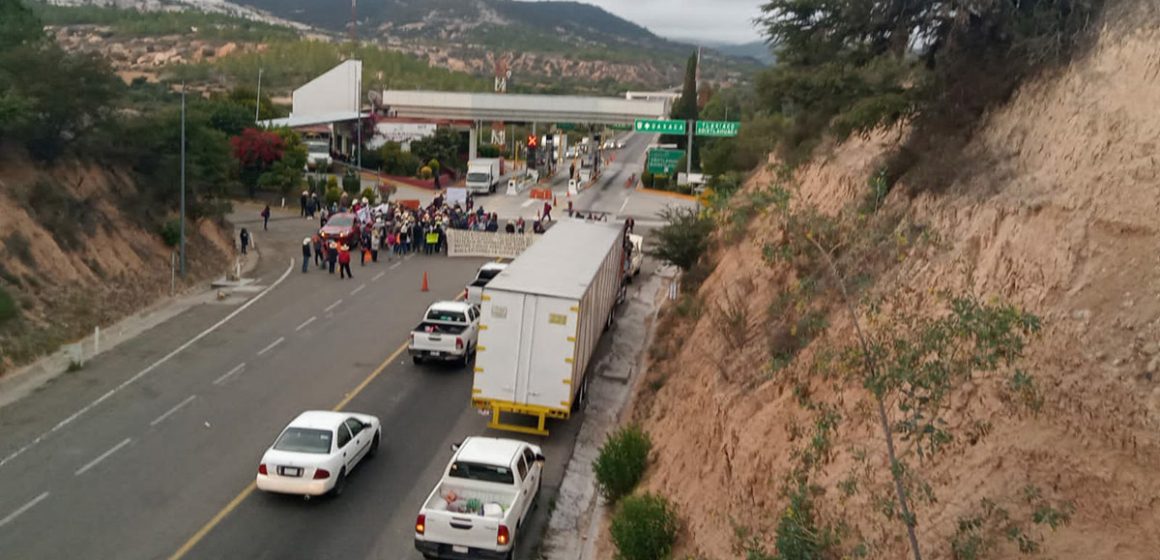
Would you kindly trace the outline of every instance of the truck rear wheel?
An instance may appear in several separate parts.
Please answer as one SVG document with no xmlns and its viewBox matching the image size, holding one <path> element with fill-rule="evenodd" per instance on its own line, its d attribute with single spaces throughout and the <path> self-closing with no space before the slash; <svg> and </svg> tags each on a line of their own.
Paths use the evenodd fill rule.
<svg viewBox="0 0 1160 560">
<path fill-rule="evenodd" d="M 413 364 L 418 365 L 422 364 L 422 360 L 421 356 L 415 355 L 413 357 L 412 355 Z"/>
</svg>

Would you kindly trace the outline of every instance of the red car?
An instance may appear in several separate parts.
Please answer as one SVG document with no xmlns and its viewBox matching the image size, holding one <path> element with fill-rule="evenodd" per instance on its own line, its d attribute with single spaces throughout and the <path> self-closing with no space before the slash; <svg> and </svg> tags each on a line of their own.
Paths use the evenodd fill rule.
<svg viewBox="0 0 1160 560">
<path fill-rule="evenodd" d="M 360 238 L 358 220 L 354 213 L 338 213 L 329 218 L 325 226 L 320 229 L 320 235 L 325 242 L 334 241 L 353 247 L 358 246 Z"/>
</svg>

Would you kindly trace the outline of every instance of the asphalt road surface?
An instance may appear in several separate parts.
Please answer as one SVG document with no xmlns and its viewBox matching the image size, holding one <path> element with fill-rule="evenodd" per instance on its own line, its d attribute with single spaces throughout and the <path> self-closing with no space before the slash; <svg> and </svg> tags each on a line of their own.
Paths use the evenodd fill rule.
<svg viewBox="0 0 1160 560">
<path fill-rule="evenodd" d="M 526 558 L 537 545 L 583 416 L 551 424 L 548 439 L 486 430 L 487 419 L 468 406 L 472 378 L 467 368 L 413 365 L 401 346 L 429 303 L 457 296 L 484 260 L 418 256 L 361 267 L 354 263 L 355 280 L 341 281 L 316 268 L 304 275 L 288 252 L 268 250 L 259 269 L 259 284 L 243 298 L 199 306 L 89 362 L 82 371 L 65 374 L 35 393 L 0 410 L 0 557 L 21 559 L 294 558 L 419 558 L 412 546 L 414 516 L 450 457 L 450 445 L 471 434 L 519 437 L 543 446 L 547 457 L 544 494 L 519 547 Z M 379 456 L 357 467 L 342 498 L 307 500 L 252 491 L 252 483 L 261 454 L 286 423 L 301 410 L 336 408 L 380 416 L 385 436 Z M 587 208 L 614 212 L 629 205 L 621 174 L 610 168 L 600 184 L 582 194 Z M 264 239 L 299 239 L 310 231 L 310 221 L 275 220 Z M 647 142 L 637 137 L 625 150 L 642 150 Z M 420 292 L 422 273 L 428 273 L 430 292 Z"/>
</svg>

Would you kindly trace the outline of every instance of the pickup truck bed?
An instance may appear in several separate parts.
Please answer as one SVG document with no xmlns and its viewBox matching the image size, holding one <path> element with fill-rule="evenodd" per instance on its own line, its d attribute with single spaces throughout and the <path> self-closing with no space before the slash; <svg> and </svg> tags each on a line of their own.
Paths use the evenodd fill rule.
<svg viewBox="0 0 1160 560">
<path fill-rule="evenodd" d="M 457 335 L 466 330 L 467 325 L 454 325 L 443 323 L 422 322 L 413 331 L 417 333 L 425 333 L 435 335 Z"/>
</svg>

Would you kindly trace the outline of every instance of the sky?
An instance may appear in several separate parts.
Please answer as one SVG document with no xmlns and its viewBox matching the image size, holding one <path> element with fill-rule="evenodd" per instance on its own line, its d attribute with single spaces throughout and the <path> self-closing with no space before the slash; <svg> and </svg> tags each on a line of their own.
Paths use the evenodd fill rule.
<svg viewBox="0 0 1160 560">
<path fill-rule="evenodd" d="M 737 44 L 756 41 L 761 39 L 751 21 L 760 14 L 760 6 L 764 4 L 765 0 L 579 0 L 585 3 L 597 5 L 614 14 L 647 28 L 657 35 L 668 38 L 690 40 L 702 40 Z"/>
</svg>

